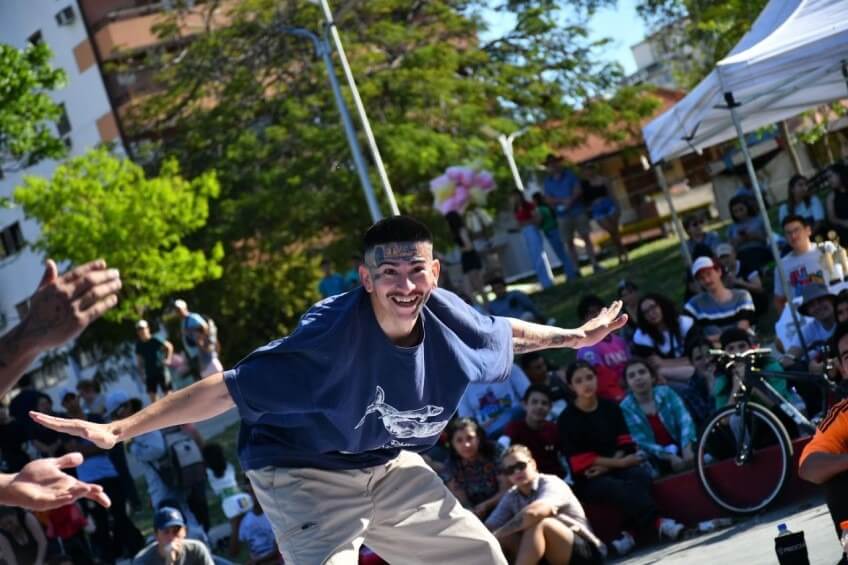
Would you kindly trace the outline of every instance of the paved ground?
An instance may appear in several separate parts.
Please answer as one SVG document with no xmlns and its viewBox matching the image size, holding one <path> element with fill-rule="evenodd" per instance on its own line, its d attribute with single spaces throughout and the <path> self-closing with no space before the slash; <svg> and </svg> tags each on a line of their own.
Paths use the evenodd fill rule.
<svg viewBox="0 0 848 565">
<path fill-rule="evenodd" d="M 761 565 L 777 563 L 773 542 L 779 523 L 785 522 L 792 531 L 804 530 L 811 565 L 832 565 L 838 562 L 841 556 L 841 550 L 827 508 L 819 498 L 802 504 L 796 504 L 773 510 L 765 514 L 743 520 L 728 528 L 675 543 L 646 548 L 621 559 L 611 561 L 621 565 L 642 565 L 658 563 L 665 565 L 679 564 L 692 565 Z"/>
</svg>

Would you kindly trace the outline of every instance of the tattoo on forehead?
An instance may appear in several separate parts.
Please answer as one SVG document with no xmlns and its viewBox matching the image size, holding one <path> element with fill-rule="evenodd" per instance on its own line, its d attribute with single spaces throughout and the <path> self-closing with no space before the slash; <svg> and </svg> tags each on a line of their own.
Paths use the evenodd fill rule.
<svg viewBox="0 0 848 565">
<path fill-rule="evenodd" d="M 423 242 L 393 242 L 389 243 L 375 245 L 366 256 L 366 262 L 370 267 L 374 268 L 378 267 L 381 263 L 388 261 L 408 262 L 417 259 L 427 259 L 426 248 L 422 246 L 429 245 Z"/>
</svg>

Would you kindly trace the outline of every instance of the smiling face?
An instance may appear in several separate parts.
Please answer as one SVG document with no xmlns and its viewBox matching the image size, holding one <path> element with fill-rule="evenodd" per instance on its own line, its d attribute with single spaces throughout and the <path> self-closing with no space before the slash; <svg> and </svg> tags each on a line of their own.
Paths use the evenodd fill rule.
<svg viewBox="0 0 848 565">
<path fill-rule="evenodd" d="M 653 380 L 651 372 L 644 363 L 634 363 L 627 366 L 625 373 L 625 377 L 628 388 L 636 394 L 649 394 L 653 388 Z"/>
<path fill-rule="evenodd" d="M 574 371 L 570 382 L 568 386 L 577 397 L 586 400 L 592 399 L 596 396 L 597 388 L 597 379 L 593 370 L 585 367 L 580 367 Z"/>
<path fill-rule="evenodd" d="M 427 242 L 400 242 L 375 245 L 365 256 L 364 264 L 359 267 L 360 278 L 365 289 L 370 295 L 377 319 L 383 329 L 391 337 L 408 334 L 413 330 L 419 314 L 430 294 L 436 288 L 440 269 L 439 260 L 433 259 L 432 244 Z"/>
<path fill-rule="evenodd" d="M 541 392 L 531 392 L 528 398 L 523 404 L 527 416 L 527 420 L 534 423 L 540 423 L 545 421 L 551 409 L 551 402 L 549 396 Z"/>
<path fill-rule="evenodd" d="M 464 460 L 470 460 L 475 458 L 479 454 L 480 439 L 473 426 L 467 426 L 456 430 L 451 438 L 451 444 L 456 453 Z"/>
</svg>

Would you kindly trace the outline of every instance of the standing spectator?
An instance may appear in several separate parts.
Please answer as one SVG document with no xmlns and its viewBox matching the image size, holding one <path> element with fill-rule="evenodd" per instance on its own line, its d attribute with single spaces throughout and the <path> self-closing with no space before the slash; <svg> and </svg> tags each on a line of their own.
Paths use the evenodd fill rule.
<svg viewBox="0 0 848 565">
<path fill-rule="evenodd" d="M 533 266 L 540 284 L 544 288 L 550 288 L 553 284 L 553 275 L 550 264 L 543 246 L 543 240 L 538 227 L 541 219 L 535 205 L 526 199 L 523 191 L 517 189 L 513 192 L 512 201 L 514 216 L 519 226 L 527 248 L 528 256 Z"/>
<path fill-rule="evenodd" d="M 568 367 L 566 375 L 568 384 L 575 397 L 574 404 L 561 414 L 558 423 L 562 451 L 567 456 L 575 481 L 576 491 L 581 500 L 588 502 L 604 502 L 614 504 L 621 508 L 627 529 L 612 544 L 619 554 L 626 554 L 635 547 L 634 530 L 656 530 L 660 537 L 676 539 L 685 526 L 667 518 L 658 518 L 657 509 L 651 494 L 651 472 L 643 465 L 645 454 L 638 451 L 628 429 L 621 409 L 617 403 L 597 396 L 598 382 L 594 370 L 585 362 L 577 361 Z"/>
<path fill-rule="evenodd" d="M 631 436 L 638 448 L 647 454 L 651 463 L 659 474 L 670 472 L 680 472 L 693 466 L 694 462 L 694 454 L 693 447 L 697 439 L 694 423 L 681 398 L 669 386 L 657 385 L 657 375 L 645 360 L 639 359 L 632 359 L 625 369 L 625 379 L 629 392 L 620 405 Z"/>
<path fill-rule="evenodd" d="M 176 299 L 173 306 L 181 320 L 181 333 L 184 351 L 189 358 L 189 363 L 194 374 L 202 378 L 223 370 L 223 366 L 218 358 L 218 354 L 220 346 L 218 339 L 217 327 L 212 320 L 200 314 L 189 311 L 187 304 L 183 299 Z"/>
<path fill-rule="evenodd" d="M 582 200 L 582 191 L 578 177 L 564 166 L 563 159 L 550 153 L 545 162 L 548 174 L 544 180 L 543 187 L 545 196 L 556 212 L 563 240 L 573 259 L 575 265 L 579 266 L 579 259 L 574 243 L 575 233 L 579 234 L 584 243 L 594 269 L 600 269 L 590 237 L 590 226 L 587 211 Z"/>
<path fill-rule="evenodd" d="M 718 234 L 712 231 L 705 231 L 704 228 L 706 221 L 701 214 L 693 214 L 686 217 L 683 221 L 684 228 L 688 236 L 687 245 L 690 255 L 694 258 L 696 245 L 703 245 L 713 251 L 721 242 Z"/>
<path fill-rule="evenodd" d="M 489 441 L 483 428 L 472 418 L 460 418 L 452 421 L 448 427 L 448 442 L 450 450 L 447 464 L 443 470 L 442 478 L 450 490 L 463 506 L 473 511 L 479 518 L 484 519 L 496 505 L 506 490 L 506 483 L 502 481 L 497 468 L 496 444 Z"/>
<path fill-rule="evenodd" d="M 812 228 L 814 233 L 818 233 L 823 226 L 825 219 L 825 211 L 820 199 L 808 192 L 808 181 L 803 175 L 795 174 L 790 179 L 788 185 L 788 197 L 786 202 L 779 207 L 778 221 L 782 224 L 784 219 L 788 216 L 795 215 L 803 217 Z"/>
<path fill-rule="evenodd" d="M 491 438 L 495 439 L 499 438 L 508 423 L 514 419 L 522 417 L 521 400 L 530 383 L 524 373 L 517 365 L 513 364 L 511 370 L 509 378 L 505 381 L 486 383 L 471 383 L 468 387 L 460 400 L 456 413 L 463 418 L 474 418 Z"/>
<path fill-rule="evenodd" d="M 137 337 L 135 348 L 136 362 L 139 373 L 142 377 L 151 403 L 156 401 L 158 390 L 161 390 L 163 395 L 171 390 L 168 366 L 171 362 L 173 351 L 173 345 L 168 341 L 152 335 L 147 321 L 139 320 L 136 325 Z"/>
<path fill-rule="evenodd" d="M 350 269 L 345 273 L 344 278 L 345 286 L 346 290 L 351 290 L 361 285 L 359 276 L 358 269 L 362 262 L 362 258 L 359 254 L 353 253 L 350 258 Z"/>
<path fill-rule="evenodd" d="M 207 547 L 201 542 L 187 538 L 186 523 L 182 515 L 178 509 L 170 507 L 163 507 L 156 512 L 153 519 L 154 535 L 156 541 L 145 548 L 134 558 L 133 565 L 214 565 L 214 561 Z"/>
<path fill-rule="evenodd" d="M 548 416 L 551 410 L 552 402 L 550 389 L 544 385 L 532 383 L 525 393 L 523 400 L 523 406 L 525 413 L 525 420 L 517 420 L 510 423 L 504 433 L 511 440 L 511 444 L 520 444 L 528 447 L 538 465 L 541 472 L 563 478 L 565 472 L 559 460 L 559 442 L 557 425 L 553 422 L 548 421 Z"/>
<path fill-rule="evenodd" d="M 250 565 L 275 565 L 283 563 L 280 554 L 269 520 L 255 496 L 251 484 L 246 480 L 247 489 L 252 499 L 252 508 L 241 516 L 238 531 L 238 540 L 247 544 L 250 557 Z"/>
<path fill-rule="evenodd" d="M 61 435 L 42 426 L 36 424 L 28 428 L 29 433 L 28 437 L 32 445 L 41 457 L 54 457 L 62 454 L 64 448 Z M 40 412 L 44 410 L 53 415 L 53 403 L 51 398 L 46 394 L 39 392 L 35 409 Z"/>
<path fill-rule="evenodd" d="M 626 279 L 622 279 L 618 284 L 617 288 L 618 298 L 622 301 L 623 309 L 628 315 L 627 325 L 618 332 L 626 341 L 631 342 L 634 335 L 638 328 L 637 324 L 638 314 L 638 305 L 640 297 L 639 288 L 633 281 Z"/>
<path fill-rule="evenodd" d="M 577 359 L 585 362 L 592 367 L 597 377 L 597 390 L 600 397 L 618 402 L 624 397 L 625 392 L 622 386 L 623 370 L 630 357 L 630 351 L 627 342 L 619 336 L 611 333 L 602 340 L 593 346 L 581 348 L 577 351 Z M 578 316 L 584 323 L 598 315 L 604 307 L 603 301 L 596 295 L 584 295 L 578 304 L 577 312 Z"/>
<path fill-rule="evenodd" d="M 501 500 L 492 514 L 486 521 L 486 526 L 493 532 L 507 555 L 519 564 L 545 562 L 555 564 L 586 565 L 603 563 L 602 544 L 591 530 L 583 507 L 568 485 L 558 476 L 539 472 L 536 462 L 529 449 L 522 445 L 514 445 L 508 449 L 501 460 L 501 467 L 512 486 Z"/>
<path fill-rule="evenodd" d="M 323 259 L 321 263 L 322 271 L 324 275 L 319 284 L 318 289 L 322 297 L 325 298 L 346 292 L 346 286 L 345 279 L 339 274 L 333 271 L 331 262 L 327 259 Z"/>
<path fill-rule="evenodd" d="M 44 565 L 47 553 L 47 539 L 41 525 L 32 513 L 19 508 L 0 506 L 0 560 L 6 565 Z"/>
<path fill-rule="evenodd" d="M 828 195 L 826 199 L 827 217 L 829 223 L 838 233 L 839 239 L 843 246 L 848 245 L 848 166 L 841 164 L 834 164 L 827 171 L 827 175 L 828 181 L 832 190 Z"/>
<path fill-rule="evenodd" d="M 85 414 L 104 417 L 106 411 L 105 396 L 102 392 L 101 384 L 95 380 L 80 380 L 77 384 L 77 390 L 80 397 Z"/>
<path fill-rule="evenodd" d="M 700 257 L 693 263 L 691 271 L 695 278 L 704 290 L 690 299 L 686 304 L 684 309 L 704 331 L 705 335 L 716 337 L 722 331 L 730 327 L 736 327 L 747 330 L 751 328 L 755 315 L 755 311 L 752 297 L 747 291 L 740 289 L 729 289 L 723 285 L 721 266 L 709 257 Z"/>
<path fill-rule="evenodd" d="M 729 204 L 731 217 L 733 221 L 727 232 L 730 243 L 734 246 L 741 261 L 754 269 L 758 269 L 767 264 L 771 257 L 767 244 L 767 238 L 765 225 L 751 197 L 742 195 L 732 197 Z"/>
<path fill-rule="evenodd" d="M 543 194 L 539 192 L 535 192 L 532 197 L 533 201 L 540 216 L 540 228 L 560 261 L 564 272 L 568 278 L 579 278 L 580 274 L 571 256 L 564 246 L 559 229 L 555 211 L 546 201 Z"/>
<path fill-rule="evenodd" d="M 805 218 L 797 215 L 789 215 L 784 218 L 782 225 L 787 242 L 792 250 L 780 260 L 790 288 L 789 293 L 784 289 L 779 276 L 775 273 L 774 282 L 774 299 L 778 312 L 782 310 L 788 299 L 800 297 L 804 287 L 814 282 L 819 282 L 827 284 L 831 281 L 824 281 L 824 275 L 820 261 L 821 253 L 811 240 L 812 231 Z"/>
<path fill-rule="evenodd" d="M 730 289 L 740 289 L 748 291 L 751 295 L 755 305 L 755 310 L 758 317 L 766 313 L 769 306 L 769 301 L 761 280 L 759 271 L 748 266 L 739 261 L 732 245 L 725 243 L 721 243 L 715 249 L 716 256 L 723 267 L 723 284 Z"/>
<path fill-rule="evenodd" d="M 488 303 L 488 309 L 490 314 L 497 316 L 510 317 L 540 323 L 544 323 L 546 318 L 537 308 L 530 297 L 524 292 L 517 290 L 508 291 L 505 280 L 501 277 L 495 277 L 489 281 L 496 298 Z"/>
<path fill-rule="evenodd" d="M 582 168 L 582 178 L 581 186 L 584 204 L 588 207 L 591 218 L 597 222 L 602 228 L 608 232 L 613 243 L 617 249 L 619 262 L 625 264 L 628 260 L 628 254 L 620 234 L 620 210 L 618 205 L 611 195 L 610 181 L 601 175 L 596 163 L 585 163 Z"/>
<path fill-rule="evenodd" d="M 80 480 L 90 483 L 99 484 L 112 502 L 108 510 L 96 504 L 87 504 L 96 528 L 92 537 L 95 550 L 102 552 L 102 556 L 106 561 L 116 559 L 125 554 L 132 556 L 143 547 L 144 539 L 129 517 L 126 512 L 127 493 L 121 480 L 120 473 L 112 461 L 108 450 L 103 450 L 89 441 L 67 436 L 63 444 L 67 451 L 80 451 L 85 457 L 83 462 L 77 469 L 77 475 Z M 70 398 L 66 396 L 65 406 L 68 417 L 102 423 L 102 419 L 97 416 L 86 416 L 76 397 Z M 107 414 L 109 408 L 118 408 L 107 404 Z M 114 449 L 123 449 L 120 445 Z M 110 515 L 113 520 L 110 527 Z"/>
<path fill-rule="evenodd" d="M 686 404 L 698 430 L 701 430 L 714 411 L 714 402 L 711 395 L 714 385 L 716 366 L 715 361 L 710 353 L 711 345 L 708 341 L 700 337 L 695 337 L 687 341 L 687 356 L 695 370 L 687 386 L 680 394 Z"/>
<path fill-rule="evenodd" d="M 489 301 L 484 288 L 483 271 L 483 263 L 481 257 L 475 248 L 474 243 L 468 230 L 465 226 L 461 215 L 455 211 L 451 211 L 445 217 L 451 231 L 454 242 L 461 251 L 461 267 L 463 275 L 463 287 L 466 294 L 473 298 L 478 295 L 482 298 L 484 303 Z"/>
<path fill-rule="evenodd" d="M 685 387 L 693 371 L 692 367 L 685 355 L 685 345 L 687 336 L 694 325 L 694 320 L 686 315 L 679 315 L 673 303 L 661 294 L 648 293 L 639 300 L 638 321 L 639 328 L 633 338 L 633 353 L 646 359 L 661 377 L 668 380 L 669 384 L 676 389 Z"/>
<path fill-rule="evenodd" d="M 549 419 L 555 420 L 566 406 L 568 397 L 564 377 L 564 369 L 551 370 L 545 357 L 539 352 L 530 352 L 521 356 L 520 364 L 531 385 L 543 385 L 547 388 L 552 404 Z"/>
</svg>

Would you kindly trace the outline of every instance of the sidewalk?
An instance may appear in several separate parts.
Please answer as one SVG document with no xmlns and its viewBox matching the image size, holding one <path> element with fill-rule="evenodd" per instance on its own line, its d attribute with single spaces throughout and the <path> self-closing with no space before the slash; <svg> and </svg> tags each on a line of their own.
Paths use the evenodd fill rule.
<svg viewBox="0 0 848 565">
<path fill-rule="evenodd" d="M 655 545 L 633 553 L 622 559 L 613 559 L 609 562 L 624 565 L 641 565 L 659 563 L 666 565 L 713 565 L 717 564 L 772 565 L 777 563 L 773 541 L 777 531 L 777 524 L 785 522 L 792 531 L 804 530 L 810 564 L 815 565 L 832 565 L 837 563 L 841 556 L 841 549 L 826 506 L 820 497 L 810 501 L 772 510 L 764 514 L 745 519 L 728 528 L 672 544 Z"/>
</svg>

